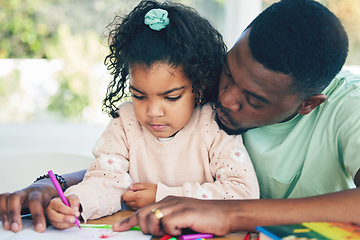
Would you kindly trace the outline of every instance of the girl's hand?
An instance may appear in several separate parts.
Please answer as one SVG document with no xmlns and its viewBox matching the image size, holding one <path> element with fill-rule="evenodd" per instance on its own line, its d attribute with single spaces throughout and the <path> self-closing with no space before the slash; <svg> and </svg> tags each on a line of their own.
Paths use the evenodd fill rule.
<svg viewBox="0 0 360 240">
<path fill-rule="evenodd" d="M 48 206 L 45 211 L 46 216 L 49 221 L 55 228 L 62 229 L 73 227 L 75 223 L 75 219 L 79 217 L 80 215 L 79 209 L 80 203 L 78 197 L 75 195 L 68 195 L 67 198 L 70 205 L 70 207 L 66 206 L 61 200 L 60 198 L 55 198 L 51 200 Z"/>
<path fill-rule="evenodd" d="M 148 205 L 155 202 L 156 198 L 157 185 L 156 184 L 148 183 L 135 183 L 129 187 L 130 190 L 126 192 L 123 196 L 123 200 L 125 201 L 126 205 L 135 210 Z"/>
</svg>

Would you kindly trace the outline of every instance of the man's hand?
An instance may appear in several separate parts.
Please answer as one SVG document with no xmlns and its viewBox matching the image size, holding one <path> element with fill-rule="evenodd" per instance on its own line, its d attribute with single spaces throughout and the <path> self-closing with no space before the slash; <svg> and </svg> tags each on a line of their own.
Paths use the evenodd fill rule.
<svg viewBox="0 0 360 240">
<path fill-rule="evenodd" d="M 1 221 L 5 230 L 10 230 L 14 232 L 19 232 L 22 228 L 21 210 L 29 208 L 28 209 L 32 215 L 32 219 L 35 231 L 40 232 L 44 232 L 46 228 L 46 223 L 44 213 L 44 209 L 49 203 L 52 198 L 57 195 L 57 193 L 53 186 L 51 182 L 42 184 L 38 183 L 35 183 L 21 190 L 11 193 L 4 193 L 0 194 L 0 215 Z M 43 182 L 46 182 L 50 179 L 44 179 Z"/>
<path fill-rule="evenodd" d="M 38 232 L 44 232 L 46 228 L 46 223 L 44 214 L 44 210 L 47 206 L 53 197 L 58 196 L 58 194 L 49 178 L 45 178 L 38 181 L 21 190 L 11 193 L 4 193 L 0 194 L 0 218 L 4 229 L 16 232 L 20 231 L 22 228 L 22 223 L 21 216 L 22 210 L 27 210 L 31 213 L 34 229 Z M 82 181 L 86 170 L 82 170 L 75 172 L 63 175 L 69 187 Z"/>
<path fill-rule="evenodd" d="M 189 198 L 173 197 L 166 197 L 165 199 L 157 203 L 149 205 L 140 209 L 128 218 L 118 223 L 113 225 L 113 231 L 125 231 L 138 224 L 144 234 L 151 234 L 155 236 L 162 236 L 165 234 L 176 236 L 181 235 L 182 228 L 190 228 L 195 231 L 209 233 L 220 236 L 227 234 L 231 231 L 231 221 L 228 214 L 233 211 L 231 207 L 230 200 L 218 201 L 201 200 Z M 161 219 L 156 218 L 152 210 L 158 208 L 164 217 Z"/>
<path fill-rule="evenodd" d="M 123 196 L 123 200 L 125 201 L 126 205 L 135 210 L 148 205 L 155 202 L 156 198 L 157 185 L 156 184 L 148 183 L 135 183 L 129 187 L 130 190 L 126 192 Z"/>
</svg>

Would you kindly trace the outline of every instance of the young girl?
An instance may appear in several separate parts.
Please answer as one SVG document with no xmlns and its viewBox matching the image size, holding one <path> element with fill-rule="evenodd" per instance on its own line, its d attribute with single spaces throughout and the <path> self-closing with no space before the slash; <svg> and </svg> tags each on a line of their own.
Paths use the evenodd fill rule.
<svg viewBox="0 0 360 240">
<path fill-rule="evenodd" d="M 105 62 L 114 77 L 108 88 L 107 95 L 103 103 L 104 109 L 113 117 L 94 149 L 96 160 L 89 168 L 82 182 L 69 188 L 65 193 L 71 200 L 73 208 L 80 208 L 81 215 L 84 220 L 97 218 L 120 211 L 122 198 L 129 207 L 136 209 L 160 200 L 169 195 L 183 196 L 204 199 L 226 199 L 259 198 L 258 182 L 251 162 L 242 142 L 241 136 L 230 136 L 220 129 L 214 119 L 214 114 L 210 104 L 215 102 L 217 98 L 219 78 L 226 51 L 221 35 L 193 9 L 182 5 L 168 2 L 143 1 L 119 23 L 113 22 L 114 29 L 110 33 L 110 54 L 106 57 Z M 61 203 L 61 199 L 53 199 L 46 210 L 46 214 L 53 225 L 58 228 L 72 227 L 75 219 L 70 208 Z M 129 85 L 132 101 L 116 107 L 116 103 L 125 95 Z"/>
</svg>

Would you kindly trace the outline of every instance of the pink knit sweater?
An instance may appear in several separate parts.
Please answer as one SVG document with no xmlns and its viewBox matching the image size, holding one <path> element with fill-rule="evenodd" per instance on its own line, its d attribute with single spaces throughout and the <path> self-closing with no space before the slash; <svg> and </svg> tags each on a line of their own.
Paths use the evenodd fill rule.
<svg viewBox="0 0 360 240">
<path fill-rule="evenodd" d="M 111 120 L 94 149 L 95 160 L 88 169 L 83 181 L 77 185 L 71 187 L 66 191 L 66 195 L 74 194 L 78 196 L 83 209 L 82 216 L 84 220 L 98 218 L 121 210 L 121 198 L 131 183 L 146 182 L 157 184 L 156 202 L 170 195 L 192 197 L 202 199 L 250 199 L 259 198 L 259 187 L 253 166 L 244 146 L 240 135 L 236 136 L 230 136 L 220 129 L 214 119 L 214 112 L 210 106 L 196 107 L 188 124 L 171 139 L 164 142 L 160 141 L 139 124 L 135 116 L 132 103 L 125 103 L 119 106 L 119 117 Z"/>
</svg>

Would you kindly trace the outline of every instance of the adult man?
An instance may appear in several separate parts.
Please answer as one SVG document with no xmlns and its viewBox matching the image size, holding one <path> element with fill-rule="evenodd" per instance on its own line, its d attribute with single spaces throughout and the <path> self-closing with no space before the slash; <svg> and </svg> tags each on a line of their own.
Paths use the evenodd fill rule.
<svg viewBox="0 0 360 240">
<path fill-rule="evenodd" d="M 360 142 L 360 113 L 357 106 L 360 102 L 360 78 L 342 73 L 332 80 L 340 70 L 346 58 L 348 45 L 345 31 L 336 17 L 320 4 L 312 1 L 302 0 L 285 0 L 271 6 L 258 16 L 244 32 L 234 46 L 228 53 L 220 82 L 218 116 L 221 125 L 231 133 L 247 132 L 243 134 L 245 144 L 254 164 L 259 181 L 261 200 L 207 201 L 201 201 L 194 199 L 168 198 L 161 202 L 146 207 L 113 228 L 119 232 L 139 223 L 143 232 L 158 235 L 165 233 L 180 235 L 182 228 L 189 228 L 201 232 L 208 232 L 220 235 L 239 230 L 252 230 L 259 225 L 298 223 L 304 221 L 342 221 L 360 224 L 360 189 L 354 187 L 360 185 L 360 157 L 358 153 Z"/>
<path fill-rule="evenodd" d="M 304 221 L 342 221 L 360 224 L 360 207 L 356 205 L 360 197 L 360 192 L 354 185 L 360 185 L 360 160 L 356 153 L 360 143 L 360 112 L 356 109 L 360 101 L 360 79 L 341 74 L 331 81 L 343 66 L 347 55 L 348 43 L 346 34 L 339 20 L 323 6 L 316 2 L 308 0 L 284 0 L 271 6 L 258 16 L 243 33 L 228 54 L 220 82 L 218 112 L 219 123 L 227 132 L 235 134 L 243 133 L 244 142 L 253 161 L 259 180 L 262 200 L 243 200 L 209 201 L 171 197 L 142 209 L 130 218 L 115 226 L 114 230 L 121 231 L 139 223 L 143 232 L 158 235 L 165 233 L 176 235 L 180 234 L 182 228 L 191 228 L 196 231 L 213 233 L 219 235 L 238 230 L 252 230 L 258 225 L 294 223 Z M 41 199 L 37 201 L 29 201 L 32 209 L 35 228 L 41 230 L 44 222 L 41 203 L 48 204 L 42 185 L 39 192 L 27 189 L 11 196 L 5 201 L 5 195 L 1 196 L 0 203 L 1 217 L 14 226 L 13 230 L 19 230 L 19 215 L 21 203 L 27 199 Z M 71 184 L 81 180 L 82 171 L 79 175 L 64 176 Z M 158 215 L 152 213 L 156 208 Z M 159 218 L 159 211 L 164 216 Z"/>
</svg>

